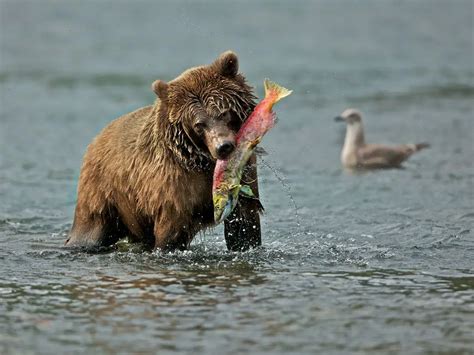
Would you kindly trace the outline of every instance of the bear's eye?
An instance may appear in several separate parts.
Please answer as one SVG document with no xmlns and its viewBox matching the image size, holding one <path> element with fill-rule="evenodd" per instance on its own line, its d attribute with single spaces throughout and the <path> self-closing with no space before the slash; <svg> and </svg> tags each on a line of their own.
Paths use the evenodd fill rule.
<svg viewBox="0 0 474 355">
<path fill-rule="evenodd" d="M 202 134 L 204 130 L 206 127 L 206 125 L 204 121 L 198 121 L 194 124 L 194 128 L 197 134 Z"/>
<path fill-rule="evenodd" d="M 226 122 L 229 128 L 235 131 L 238 131 L 241 125 L 241 122 L 238 116 L 235 114 L 229 111 L 227 113 L 227 117 Z"/>
<path fill-rule="evenodd" d="M 223 120 L 224 122 L 228 122 L 232 119 L 230 110 L 225 112 L 220 115 L 220 120 Z"/>
</svg>

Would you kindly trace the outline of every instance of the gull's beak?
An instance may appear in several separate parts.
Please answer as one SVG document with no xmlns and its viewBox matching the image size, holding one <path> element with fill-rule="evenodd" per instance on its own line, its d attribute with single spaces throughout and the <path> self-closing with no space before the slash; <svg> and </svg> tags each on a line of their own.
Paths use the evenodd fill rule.
<svg viewBox="0 0 474 355">
<path fill-rule="evenodd" d="M 345 120 L 342 116 L 338 116 L 333 119 L 337 122 L 345 122 Z"/>
</svg>

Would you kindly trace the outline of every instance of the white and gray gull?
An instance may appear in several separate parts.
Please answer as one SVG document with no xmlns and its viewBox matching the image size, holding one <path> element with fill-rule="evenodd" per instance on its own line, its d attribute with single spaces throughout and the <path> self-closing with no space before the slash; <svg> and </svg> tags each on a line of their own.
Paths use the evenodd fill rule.
<svg viewBox="0 0 474 355">
<path fill-rule="evenodd" d="M 411 144 L 407 144 L 392 146 L 377 144 L 368 144 L 365 142 L 364 133 L 362 122 L 361 113 L 354 109 L 347 109 L 334 119 L 338 121 L 346 122 L 347 126 L 345 139 L 341 155 L 341 162 L 345 168 L 354 169 L 372 169 L 395 168 L 400 167 L 401 163 L 408 159 L 414 153 L 424 148 L 430 147 L 428 143 Z"/>
</svg>

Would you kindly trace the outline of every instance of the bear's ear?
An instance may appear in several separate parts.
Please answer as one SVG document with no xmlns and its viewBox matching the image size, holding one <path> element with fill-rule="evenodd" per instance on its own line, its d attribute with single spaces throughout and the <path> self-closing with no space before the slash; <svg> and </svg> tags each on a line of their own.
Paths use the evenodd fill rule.
<svg viewBox="0 0 474 355">
<path fill-rule="evenodd" d="M 166 102 L 166 101 L 168 97 L 168 84 L 165 82 L 161 80 L 155 80 L 152 85 L 152 89 L 155 93 L 162 101 Z"/>
<path fill-rule="evenodd" d="M 238 63 L 238 59 L 237 55 L 233 52 L 229 50 L 221 54 L 213 64 L 214 68 L 222 75 L 228 77 L 234 77 L 237 75 L 239 67 Z"/>
</svg>

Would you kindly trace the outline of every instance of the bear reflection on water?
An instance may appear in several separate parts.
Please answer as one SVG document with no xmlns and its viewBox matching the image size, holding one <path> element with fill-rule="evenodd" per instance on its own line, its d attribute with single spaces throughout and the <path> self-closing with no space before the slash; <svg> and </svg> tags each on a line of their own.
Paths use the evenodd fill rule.
<svg viewBox="0 0 474 355">
<path fill-rule="evenodd" d="M 194 236 L 200 231 L 214 225 L 212 196 L 211 192 L 213 172 L 216 159 L 226 157 L 235 148 L 235 134 L 255 106 L 255 96 L 242 75 L 238 73 L 238 58 L 232 51 L 221 54 L 213 64 L 189 69 L 168 83 L 157 79 L 151 87 L 158 97 L 154 105 L 144 107 L 123 116 L 110 123 L 90 144 L 84 157 L 79 180 L 77 202 L 73 224 L 65 246 L 92 248 L 111 245 L 125 237 L 134 242 L 145 243 L 150 249 L 172 250 L 188 248 Z M 258 201 L 243 198 L 239 205 L 225 223 L 225 235 L 228 250 L 244 250 L 261 244 Z M 250 181 L 252 190 L 258 195 L 256 158 L 252 157 L 243 177 L 243 181 Z"/>
</svg>

